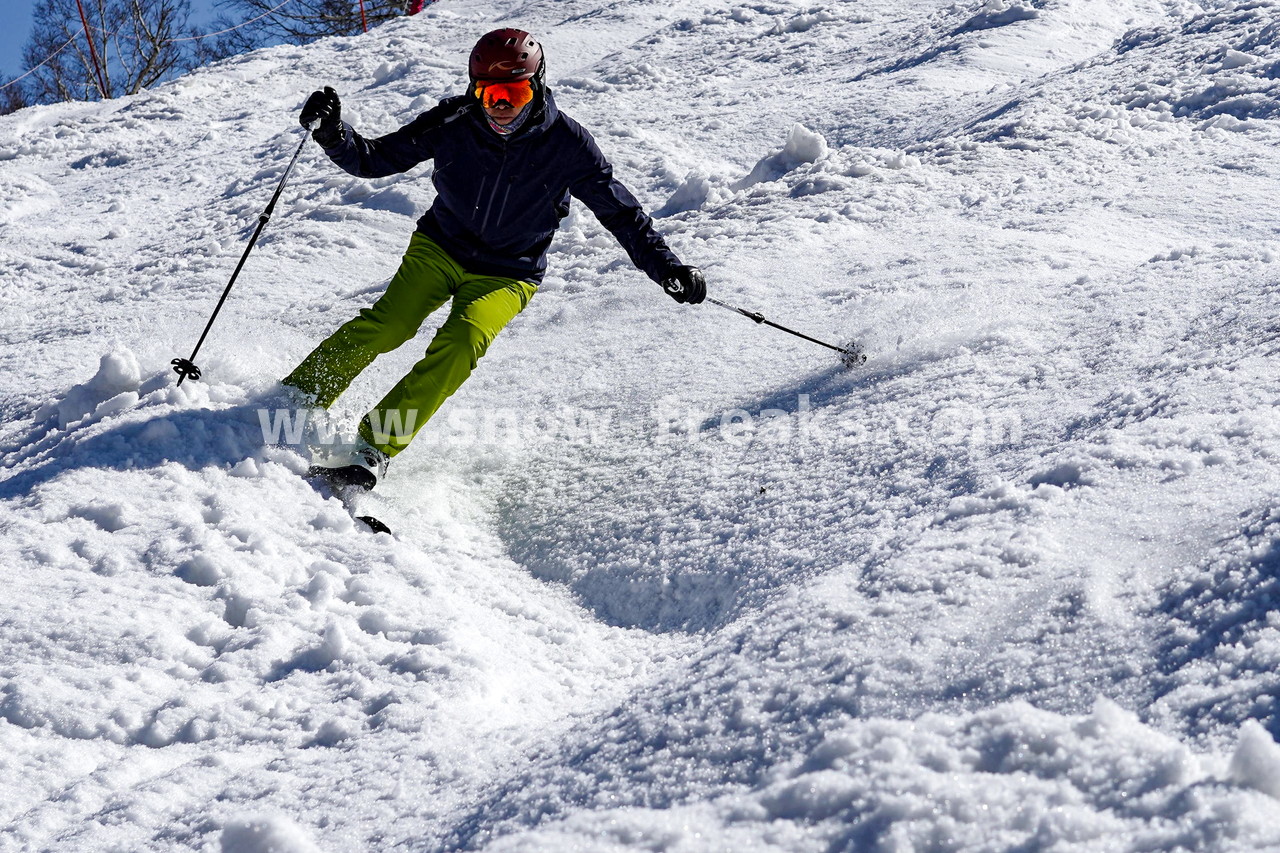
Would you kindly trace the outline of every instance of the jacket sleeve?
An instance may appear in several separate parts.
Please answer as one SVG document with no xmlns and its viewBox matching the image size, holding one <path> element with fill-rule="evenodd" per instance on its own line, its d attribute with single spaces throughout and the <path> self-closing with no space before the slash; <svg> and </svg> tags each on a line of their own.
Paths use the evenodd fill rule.
<svg viewBox="0 0 1280 853">
<path fill-rule="evenodd" d="M 432 158 L 434 153 L 426 132 L 432 124 L 430 113 L 425 113 L 410 123 L 387 135 L 373 139 L 366 139 L 344 121 L 342 128 L 343 133 L 340 143 L 323 149 L 331 160 L 348 173 L 365 178 L 377 178 L 405 172 L 422 162 Z"/>
<path fill-rule="evenodd" d="M 580 129 L 583 147 L 580 153 L 581 160 L 569 187 L 571 194 L 583 202 L 615 237 L 636 266 L 657 283 L 670 276 L 672 268 L 680 265 L 680 261 L 669 248 L 636 198 L 613 174 L 612 167 L 587 131 Z"/>
</svg>

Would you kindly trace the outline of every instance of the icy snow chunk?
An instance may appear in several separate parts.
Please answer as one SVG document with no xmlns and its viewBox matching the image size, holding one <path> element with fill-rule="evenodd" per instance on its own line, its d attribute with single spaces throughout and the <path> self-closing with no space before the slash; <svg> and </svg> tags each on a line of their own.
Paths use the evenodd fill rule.
<svg viewBox="0 0 1280 853">
<path fill-rule="evenodd" d="M 373 74 L 375 86 L 398 80 L 407 75 L 411 68 L 411 64 L 407 61 L 394 63 L 388 62 L 381 63 Z"/>
<path fill-rule="evenodd" d="M 92 413 L 99 419 L 124 411 L 136 405 L 139 400 L 139 395 L 131 390 L 114 396 L 95 407 Z"/>
<path fill-rule="evenodd" d="M 966 518 L 1008 510 L 1021 509 L 1027 505 L 1027 493 L 1014 488 L 1007 484 L 1001 484 L 977 496 L 963 496 L 952 499 L 946 508 L 937 516 L 940 521 Z"/>
<path fill-rule="evenodd" d="M 320 848 L 309 839 L 305 832 L 282 816 L 258 816 L 230 821 L 224 828 L 220 839 L 221 853 L 320 853 Z"/>
<path fill-rule="evenodd" d="M 902 151 L 892 151 L 886 153 L 881 156 L 881 163 L 885 168 L 895 170 L 901 170 L 920 167 L 921 163 L 919 158 L 908 154 Z"/>
<path fill-rule="evenodd" d="M 392 616 L 383 609 L 374 607 L 369 609 L 358 618 L 357 622 L 360 628 L 367 633 L 373 635 L 377 634 L 388 635 L 396 631 L 398 626 Z"/>
<path fill-rule="evenodd" d="M 647 62 L 640 62 L 619 67 L 612 73 L 606 75 L 601 78 L 602 82 L 620 87 L 648 87 L 655 83 L 661 83 L 676 79 L 676 75 L 666 69 Z"/>
<path fill-rule="evenodd" d="M 250 457 L 242 460 L 230 469 L 231 476 L 239 478 L 256 478 L 262 476 L 260 468 L 254 459 Z"/>
<path fill-rule="evenodd" d="M 823 10 L 812 14 L 803 14 L 785 23 L 777 21 L 769 34 L 774 35 L 806 32 L 819 24 L 831 22 L 837 20 L 836 16 L 828 11 Z"/>
<path fill-rule="evenodd" d="M 129 350 L 119 350 L 101 357 L 99 370 L 88 382 L 72 387 L 56 406 L 59 427 L 64 428 L 92 413 L 100 412 L 103 416 L 127 408 L 137 402 L 137 392 L 141 383 L 141 371 L 135 356 Z M 40 415 L 47 416 L 42 408 Z"/>
<path fill-rule="evenodd" d="M 214 586 L 223 579 L 224 573 L 214 560 L 206 555 L 199 554 L 184 562 L 175 572 L 178 577 L 186 582 L 197 586 L 210 587 Z"/>
<path fill-rule="evenodd" d="M 820 133 L 811 131 L 799 124 L 794 124 L 790 130 L 782 156 L 795 165 L 806 163 L 815 162 L 828 152 L 827 143 Z"/>
<path fill-rule="evenodd" d="M 250 598 L 238 593 L 227 594 L 224 604 L 224 621 L 229 625 L 236 628 L 254 627 L 254 622 L 251 621 L 250 614 L 254 602 Z"/>
<path fill-rule="evenodd" d="M 1230 115 L 1222 114 L 1202 123 L 1199 127 L 1200 130 L 1217 129 L 1233 132 L 1241 132 L 1262 126 L 1248 120 L 1242 120 Z"/>
<path fill-rule="evenodd" d="M 1280 800 L 1280 747 L 1257 720 L 1247 720 L 1241 728 L 1239 742 L 1229 767 L 1229 778 L 1238 784 L 1264 793 Z"/>
<path fill-rule="evenodd" d="M 1197 246 L 1181 249 L 1171 249 L 1168 253 L 1158 254 L 1152 257 L 1147 263 L 1177 262 L 1184 260 L 1189 260 L 1197 258 L 1202 252 L 1201 248 Z"/>
<path fill-rule="evenodd" d="M 1093 464 L 1085 460 L 1076 459 L 1062 462 L 1031 476 L 1029 483 L 1033 488 L 1045 484 L 1066 488 L 1077 486 L 1093 485 L 1094 481 L 1091 475 Z"/>
<path fill-rule="evenodd" d="M 79 517 L 90 521 L 103 530 L 109 532 L 117 532 L 128 526 L 123 506 L 113 503 L 95 504 L 76 507 L 70 510 L 69 517 Z"/>
<path fill-rule="evenodd" d="M 589 92 L 604 92 L 611 91 L 614 87 L 609 83 L 591 78 L 581 77 L 562 77 L 557 82 L 558 89 L 572 88 Z"/>
<path fill-rule="evenodd" d="M 350 644 L 345 634 L 337 624 L 331 622 L 324 631 L 321 643 L 317 646 L 302 654 L 295 660 L 296 665 L 303 669 L 310 671 L 320 671 L 344 660 L 350 650 Z"/>
<path fill-rule="evenodd" d="M 1227 70 L 1251 66 L 1258 61 L 1256 57 L 1242 51 L 1228 48 L 1224 53 L 1221 68 Z"/>
<path fill-rule="evenodd" d="M 1003 26 L 1019 21 L 1039 18 L 1039 11 L 1027 0 L 986 0 L 981 10 L 971 18 L 961 27 L 962 31 L 989 29 Z"/>
<path fill-rule="evenodd" d="M 825 138 L 819 133 L 810 130 L 799 124 L 793 124 L 790 130 L 783 149 L 760 160 L 747 176 L 733 185 L 734 190 L 746 189 L 759 183 L 774 180 L 804 164 L 816 162 L 828 154 L 829 148 Z"/>
<path fill-rule="evenodd" d="M 865 787 L 845 773 L 833 770 L 820 770 L 800 776 L 763 793 L 762 802 L 772 819 L 781 819 L 819 821 L 832 818 L 851 806 Z"/>
<path fill-rule="evenodd" d="M 802 179 L 792 190 L 789 195 L 793 198 L 797 198 L 850 188 L 850 184 L 847 180 L 838 176 L 826 174 L 816 174 Z"/>
<path fill-rule="evenodd" d="M 332 747 L 355 736 L 358 732 L 358 728 L 352 721 L 336 719 L 330 719 L 320 726 L 310 744 L 315 746 Z"/>
<path fill-rule="evenodd" d="M 696 173 L 692 173 L 686 179 L 675 191 L 668 200 L 659 210 L 655 211 L 654 216 L 660 218 L 683 212 L 700 209 L 708 200 L 711 190 L 711 184 L 706 176 Z"/>
</svg>

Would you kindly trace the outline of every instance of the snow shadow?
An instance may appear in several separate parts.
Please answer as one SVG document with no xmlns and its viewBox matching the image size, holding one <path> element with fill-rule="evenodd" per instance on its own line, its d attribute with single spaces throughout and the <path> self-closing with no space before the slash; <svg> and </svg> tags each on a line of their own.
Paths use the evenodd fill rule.
<svg viewBox="0 0 1280 853">
<path fill-rule="evenodd" d="M 697 633 L 717 630 L 782 586 L 805 581 L 822 568 L 769 532 L 786 525 L 792 509 L 785 496 L 776 497 L 761 489 L 744 469 L 743 450 L 713 436 L 720 419 L 713 418 L 696 427 L 706 434 L 684 445 L 684 436 L 667 445 L 640 431 L 618 437 L 605 446 L 557 444 L 529 462 L 509 484 L 497 507 L 497 531 L 511 559 L 539 580 L 565 585 L 594 617 L 608 625 L 660 633 Z M 875 381 L 832 367 L 770 394 L 735 402 L 741 409 L 791 411 L 780 420 L 797 419 L 796 400 L 805 397 L 816 411 L 841 399 L 852 385 Z M 781 441 L 748 454 L 790 465 L 796 448 Z"/>
<path fill-rule="evenodd" d="M 892 55 L 899 56 L 895 61 L 866 70 L 855 77 L 854 81 L 862 81 L 880 75 L 909 71 L 924 66 L 950 54 L 958 57 L 973 41 L 973 34 L 1039 18 L 1043 0 L 987 0 L 979 9 L 959 23 L 949 26 L 943 20 L 927 23 L 917 31 L 915 43 L 907 48 L 894 51 Z M 948 10 L 947 17 L 954 21 L 956 16 L 965 14 L 966 4 L 955 4 Z"/>
<path fill-rule="evenodd" d="M 1168 590 L 1157 610 L 1170 623 L 1159 646 L 1162 683 L 1158 689 L 1158 697 L 1182 694 L 1176 702 L 1191 733 L 1205 733 L 1225 723 L 1235 728 L 1250 718 L 1263 723 L 1273 738 L 1280 740 L 1280 708 L 1275 699 L 1280 693 L 1280 620 L 1280 508 L 1269 508 L 1250 514 L 1238 535 L 1223 543 L 1219 552 L 1200 570 Z"/>
<path fill-rule="evenodd" d="M 570 507 L 551 509 L 508 504 L 502 507 L 498 518 L 499 532 L 512 559 L 539 580 L 565 585 L 595 618 L 612 627 L 635 628 L 655 633 L 711 631 L 728 622 L 735 611 L 743 585 L 740 567 L 725 551 L 710 549 L 698 555 L 677 537 L 668 538 L 658 529 L 670 519 L 665 515 L 653 494 L 624 498 L 621 510 L 608 519 L 595 501 L 576 515 Z M 621 479 L 635 479 L 634 468 L 622 466 L 616 475 Z"/>
<path fill-rule="evenodd" d="M 194 471 L 209 467 L 225 468 L 253 455 L 263 447 L 263 437 L 258 413 L 264 403 L 253 401 L 222 409 L 194 409 L 164 412 L 143 420 L 131 419 L 115 425 L 96 423 L 62 432 L 52 422 L 40 425 L 25 446 L 16 449 L 16 471 L 0 481 L 0 500 L 19 498 L 66 472 L 83 469 L 97 469 L 123 471 L 155 468 L 170 463 L 181 465 Z"/>
<path fill-rule="evenodd" d="M 758 718 L 743 718 L 741 693 L 726 686 L 723 660 L 709 656 L 692 664 L 685 681 L 656 685 L 633 694 L 610 712 L 581 722 L 569 737 L 535 757 L 529 766 L 496 784 L 455 822 L 447 836 L 414 848 L 422 853 L 486 849 L 503 839 L 592 808 L 665 810 L 727 791 L 757 791 L 777 778 L 780 744 L 785 744 L 786 755 L 811 756 L 828 737 L 827 720 L 861 717 L 860 687 L 852 691 L 820 690 L 794 695 Z M 821 685 L 862 684 L 865 661 L 857 656 L 821 662 Z M 743 634 L 734 639 L 740 655 L 747 656 L 753 641 Z M 785 640 L 770 639 L 794 654 L 797 650 Z M 585 793 L 584 780 L 593 780 L 591 794 Z M 797 628 L 789 637 L 797 639 L 806 633 Z M 712 845 L 701 849 L 713 850 L 734 849 Z"/>
<path fill-rule="evenodd" d="M 961 45 L 954 41 L 932 47 L 918 54 L 905 57 L 881 67 L 870 69 L 859 74 L 854 77 L 854 82 L 861 82 L 882 75 L 886 75 L 911 70 L 929 63 L 946 54 L 959 52 Z"/>
<path fill-rule="evenodd" d="M 865 372 L 833 366 L 813 374 L 804 381 L 763 396 L 742 397 L 726 408 L 750 412 L 789 411 L 796 409 L 798 400 L 805 399 L 813 409 L 823 410 L 848 394 L 856 387 L 868 385 L 874 380 Z M 703 431 L 718 429 L 721 423 L 716 416 L 703 421 L 702 426 Z"/>
</svg>

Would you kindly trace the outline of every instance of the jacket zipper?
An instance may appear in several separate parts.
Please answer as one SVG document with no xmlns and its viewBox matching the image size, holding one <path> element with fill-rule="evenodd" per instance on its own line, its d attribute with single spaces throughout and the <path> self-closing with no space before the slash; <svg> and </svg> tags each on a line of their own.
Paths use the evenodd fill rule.
<svg viewBox="0 0 1280 853">
<path fill-rule="evenodd" d="M 502 182 L 508 155 L 508 147 L 504 140 L 502 149 L 503 153 L 499 169 L 492 188 L 480 228 L 482 235 L 486 228 L 492 213 L 497 191 Z M 505 208 L 510 191 L 509 183 L 502 199 L 502 209 L 499 213 L 499 220 Z M 481 190 L 483 193 L 483 181 Z"/>
<path fill-rule="evenodd" d="M 485 187 L 487 183 L 487 177 L 483 176 L 482 177 L 481 183 L 477 191 L 477 194 L 474 206 L 474 213 L 478 215 L 481 209 L 484 192 Z"/>
</svg>

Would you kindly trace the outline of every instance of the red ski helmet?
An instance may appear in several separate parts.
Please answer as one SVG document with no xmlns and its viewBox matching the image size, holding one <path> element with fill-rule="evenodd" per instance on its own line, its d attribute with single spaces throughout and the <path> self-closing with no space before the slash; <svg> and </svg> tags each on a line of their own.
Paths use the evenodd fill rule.
<svg viewBox="0 0 1280 853">
<path fill-rule="evenodd" d="M 536 90 L 540 89 L 544 75 L 543 51 L 541 46 L 527 31 L 511 28 L 505 28 L 490 32 L 481 37 L 470 54 L 469 71 L 473 89 L 478 81 L 515 81 L 532 79 Z"/>
</svg>

